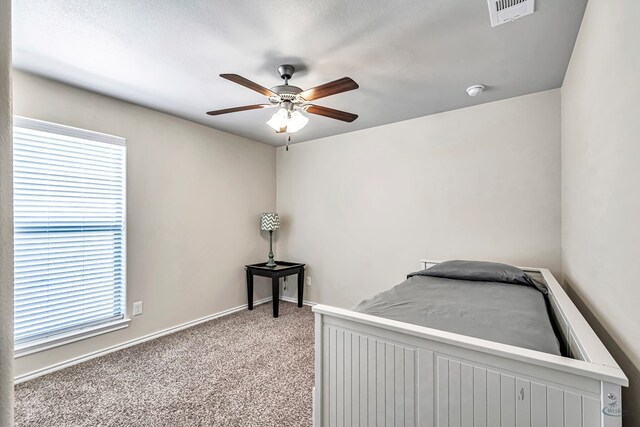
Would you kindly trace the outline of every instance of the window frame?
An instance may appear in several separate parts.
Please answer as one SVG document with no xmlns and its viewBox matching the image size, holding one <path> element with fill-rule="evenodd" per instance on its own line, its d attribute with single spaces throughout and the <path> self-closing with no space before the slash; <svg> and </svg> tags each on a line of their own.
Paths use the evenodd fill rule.
<svg viewBox="0 0 640 427">
<path fill-rule="evenodd" d="M 21 128 L 76 138 L 86 139 L 95 142 L 124 146 L 123 166 L 123 189 L 122 200 L 123 204 L 122 253 L 122 319 L 111 319 L 97 322 L 47 336 L 14 345 L 14 357 L 18 358 L 107 333 L 129 327 L 131 320 L 128 310 L 127 293 L 127 207 L 127 142 L 126 138 L 70 126 L 30 118 L 16 115 L 13 121 L 13 128 Z"/>
</svg>

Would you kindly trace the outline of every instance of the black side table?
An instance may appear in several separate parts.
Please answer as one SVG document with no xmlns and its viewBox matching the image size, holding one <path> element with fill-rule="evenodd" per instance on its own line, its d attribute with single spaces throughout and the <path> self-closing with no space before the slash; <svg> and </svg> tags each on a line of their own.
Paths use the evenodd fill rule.
<svg viewBox="0 0 640 427">
<path fill-rule="evenodd" d="M 248 309 L 253 310 L 253 276 L 255 275 L 272 278 L 273 308 L 273 316 L 277 318 L 279 311 L 279 278 L 296 274 L 298 275 L 297 289 L 298 293 L 298 307 L 303 307 L 304 271 L 305 264 L 280 261 L 276 261 L 276 267 L 267 267 L 266 262 L 254 264 L 246 265 L 248 302 Z"/>
</svg>

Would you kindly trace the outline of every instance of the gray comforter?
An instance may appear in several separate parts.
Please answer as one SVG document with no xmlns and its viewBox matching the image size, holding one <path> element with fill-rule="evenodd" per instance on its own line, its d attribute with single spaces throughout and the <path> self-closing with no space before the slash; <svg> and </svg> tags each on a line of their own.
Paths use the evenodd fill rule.
<svg viewBox="0 0 640 427">
<path fill-rule="evenodd" d="M 372 315 L 521 347 L 553 354 L 560 355 L 560 347 L 549 317 L 544 293 L 534 287 L 508 283 L 465 280 L 415 275 L 391 289 L 358 304 L 353 310 Z"/>
</svg>

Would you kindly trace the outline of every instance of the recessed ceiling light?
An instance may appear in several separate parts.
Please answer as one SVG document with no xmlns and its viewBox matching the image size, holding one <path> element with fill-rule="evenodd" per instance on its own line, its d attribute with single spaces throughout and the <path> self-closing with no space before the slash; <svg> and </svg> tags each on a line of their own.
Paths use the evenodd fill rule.
<svg viewBox="0 0 640 427">
<path fill-rule="evenodd" d="M 484 91 L 485 87 L 484 85 L 474 85 L 467 88 L 466 91 L 468 94 L 468 95 L 473 97 L 478 95 Z"/>
</svg>

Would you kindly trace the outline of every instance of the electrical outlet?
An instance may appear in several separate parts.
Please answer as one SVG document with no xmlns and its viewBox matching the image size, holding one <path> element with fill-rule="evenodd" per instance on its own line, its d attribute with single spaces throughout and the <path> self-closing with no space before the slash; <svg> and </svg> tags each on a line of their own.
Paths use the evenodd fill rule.
<svg viewBox="0 0 640 427">
<path fill-rule="evenodd" d="M 134 316 L 141 315 L 143 312 L 143 305 L 142 301 L 138 301 L 140 302 L 135 302 L 133 305 L 133 314 Z"/>
<path fill-rule="evenodd" d="M 311 285 L 311 276 L 307 276 L 306 279 L 306 285 L 310 287 Z"/>
</svg>

